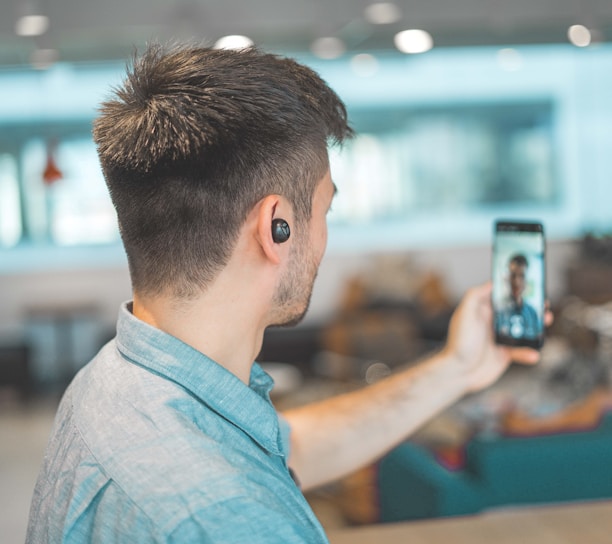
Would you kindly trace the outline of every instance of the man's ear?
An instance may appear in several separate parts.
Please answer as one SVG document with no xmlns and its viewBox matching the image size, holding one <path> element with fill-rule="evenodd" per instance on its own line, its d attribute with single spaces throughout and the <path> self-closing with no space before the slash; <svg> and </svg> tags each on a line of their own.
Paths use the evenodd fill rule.
<svg viewBox="0 0 612 544">
<path fill-rule="evenodd" d="M 293 217 L 292 209 L 287 200 L 278 195 L 268 195 L 258 203 L 257 216 L 257 239 L 266 258 L 271 262 L 276 265 L 280 264 L 282 260 L 288 253 L 289 243 L 279 243 L 273 239 L 272 228 L 273 220 L 281 218 L 291 225 Z"/>
</svg>

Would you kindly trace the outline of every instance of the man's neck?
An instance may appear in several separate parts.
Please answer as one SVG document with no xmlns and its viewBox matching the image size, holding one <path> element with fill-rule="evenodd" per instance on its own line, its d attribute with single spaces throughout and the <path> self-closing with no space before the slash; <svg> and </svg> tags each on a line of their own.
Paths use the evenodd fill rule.
<svg viewBox="0 0 612 544">
<path fill-rule="evenodd" d="M 516 297 L 513 296 L 512 298 L 514 303 L 516 307 L 522 307 L 523 303 L 523 299 L 520 295 Z"/>
<path fill-rule="evenodd" d="M 231 296 L 217 296 L 214 290 L 196 299 L 180 302 L 175 299 L 161 296 L 155 297 L 144 297 L 134 294 L 133 313 L 139 319 L 177 338 L 221 365 L 234 374 L 245 383 L 249 383 L 252 364 L 261 349 L 265 325 L 259 325 L 253 304 L 249 310 L 247 301 L 243 297 Z"/>
</svg>

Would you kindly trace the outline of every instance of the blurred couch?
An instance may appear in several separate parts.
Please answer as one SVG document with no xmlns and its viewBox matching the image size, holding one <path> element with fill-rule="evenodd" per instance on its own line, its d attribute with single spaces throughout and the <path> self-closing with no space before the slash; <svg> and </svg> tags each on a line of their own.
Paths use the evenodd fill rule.
<svg viewBox="0 0 612 544">
<path fill-rule="evenodd" d="M 530 436 L 476 435 L 464 445 L 463 450 L 450 457 L 441 458 L 433 451 L 421 445 L 407 442 L 397 447 L 382 459 L 378 465 L 376 475 L 378 521 L 388 522 L 470 514 L 487 509 L 505 506 L 607 498 L 612 497 L 612 473 L 609 468 L 612 451 L 612 414 L 606 413 L 594 428 L 577 432 L 567 432 Z"/>
</svg>

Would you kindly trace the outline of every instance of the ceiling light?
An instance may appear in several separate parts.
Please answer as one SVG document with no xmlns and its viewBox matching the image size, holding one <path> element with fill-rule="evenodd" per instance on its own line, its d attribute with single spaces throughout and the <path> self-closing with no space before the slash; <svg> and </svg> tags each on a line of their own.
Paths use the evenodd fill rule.
<svg viewBox="0 0 612 544">
<path fill-rule="evenodd" d="M 590 30 L 586 27 L 582 25 L 577 24 L 569 27 L 567 34 L 569 41 L 574 45 L 578 47 L 585 47 L 591 44 L 591 40 L 592 38 Z"/>
<path fill-rule="evenodd" d="M 510 72 L 517 71 L 521 69 L 523 65 L 523 60 L 522 56 L 518 50 L 511 48 L 502 48 L 497 53 L 497 61 L 499 65 L 502 70 Z"/>
<path fill-rule="evenodd" d="M 222 49 L 237 50 L 246 49 L 253 46 L 254 42 L 246 36 L 240 35 L 229 35 L 223 37 L 216 41 L 213 47 L 216 49 Z"/>
<path fill-rule="evenodd" d="M 394 23 L 401 19 L 402 13 L 400 9 L 396 4 L 389 2 L 376 2 L 367 7 L 364 12 L 364 18 L 369 22 L 373 24 L 389 24 Z"/>
<path fill-rule="evenodd" d="M 370 77 L 374 75 L 378 72 L 379 64 L 377 59 L 372 54 L 362 53 L 354 56 L 351 60 L 351 67 L 355 74 L 361 77 Z"/>
<path fill-rule="evenodd" d="M 47 30 L 49 26 L 49 20 L 47 16 L 43 15 L 26 15 L 18 19 L 15 25 L 15 33 L 20 36 L 38 36 L 44 34 Z"/>
<path fill-rule="evenodd" d="M 394 38 L 394 44 L 399 51 L 410 54 L 422 53 L 430 50 L 433 46 L 433 37 L 426 31 L 418 29 L 409 29 L 397 33 Z"/>
<path fill-rule="evenodd" d="M 311 45 L 311 51 L 318 57 L 324 59 L 334 59 L 339 57 L 346 51 L 346 47 L 344 43 L 340 38 L 334 37 L 322 37 L 313 41 Z"/>
</svg>

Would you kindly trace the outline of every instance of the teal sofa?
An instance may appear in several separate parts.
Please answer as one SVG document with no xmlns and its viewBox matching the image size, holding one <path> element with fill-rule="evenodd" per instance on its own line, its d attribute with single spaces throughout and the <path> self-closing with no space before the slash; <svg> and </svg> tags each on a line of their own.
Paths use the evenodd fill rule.
<svg viewBox="0 0 612 544">
<path fill-rule="evenodd" d="M 385 456 L 378 465 L 377 478 L 378 502 L 380 521 L 388 522 L 470 514 L 487 509 L 505 506 L 608 498 L 612 497 L 612 414 L 605 415 L 595 429 L 584 431 L 524 437 L 477 435 L 465 444 L 462 466 L 451 470 L 440 462 L 434 453 L 423 446 L 408 442 L 402 444 Z"/>
</svg>

